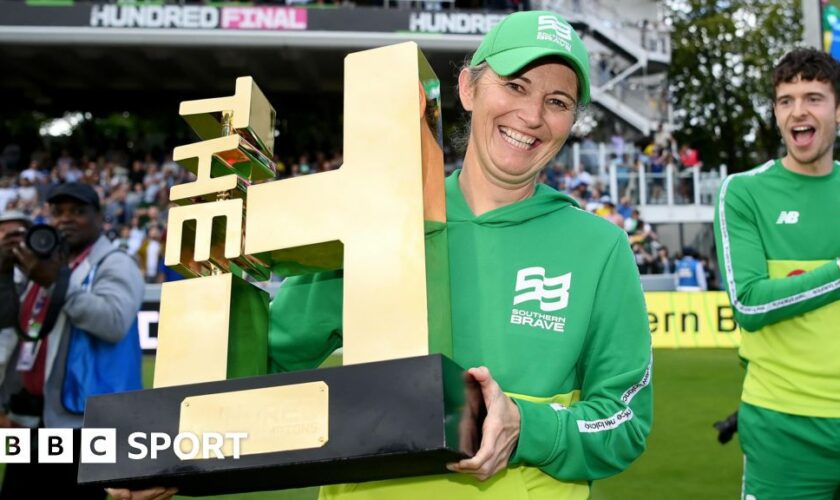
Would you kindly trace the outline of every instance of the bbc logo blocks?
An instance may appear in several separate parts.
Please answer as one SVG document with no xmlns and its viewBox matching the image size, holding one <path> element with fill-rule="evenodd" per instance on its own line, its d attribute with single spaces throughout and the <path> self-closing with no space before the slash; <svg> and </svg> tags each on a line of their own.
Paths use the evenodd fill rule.
<svg viewBox="0 0 840 500">
<path fill-rule="evenodd" d="M 40 463 L 72 463 L 74 450 L 74 429 L 56 428 L 42 428 L 37 430 L 29 429 L 0 429 L 0 463 L 30 463 L 33 459 Z M 116 429 L 82 429 L 80 435 L 81 461 L 85 463 L 116 463 Z M 37 444 L 37 456 L 33 457 L 33 444 Z"/>
</svg>

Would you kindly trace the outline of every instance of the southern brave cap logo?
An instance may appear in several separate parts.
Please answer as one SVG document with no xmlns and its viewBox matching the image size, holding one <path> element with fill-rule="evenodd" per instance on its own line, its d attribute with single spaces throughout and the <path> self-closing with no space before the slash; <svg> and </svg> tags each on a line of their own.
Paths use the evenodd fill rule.
<svg viewBox="0 0 840 500">
<path fill-rule="evenodd" d="M 572 28 L 569 24 L 565 23 L 553 16 L 546 16 L 538 17 L 538 25 L 537 40 L 547 40 L 552 41 L 562 46 L 571 52 Z"/>
</svg>

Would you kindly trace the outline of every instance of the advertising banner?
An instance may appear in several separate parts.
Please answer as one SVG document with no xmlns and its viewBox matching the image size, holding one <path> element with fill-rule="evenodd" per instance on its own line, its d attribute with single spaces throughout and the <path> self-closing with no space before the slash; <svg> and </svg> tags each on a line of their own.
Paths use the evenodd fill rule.
<svg viewBox="0 0 840 500">
<path fill-rule="evenodd" d="M 740 329 L 734 319 L 733 312 L 726 292 L 647 292 L 646 298 L 653 348 L 734 348 L 740 345 Z"/>
<path fill-rule="evenodd" d="M 362 32 L 473 35 L 484 35 L 504 17 L 505 12 L 448 10 L 436 12 L 378 8 L 310 8 L 282 6 L 161 5 L 78 4 L 62 7 L 48 7 L 6 2 L 0 13 L 0 26 L 61 27 L 131 29 L 216 30 L 289 31 Z"/>
</svg>

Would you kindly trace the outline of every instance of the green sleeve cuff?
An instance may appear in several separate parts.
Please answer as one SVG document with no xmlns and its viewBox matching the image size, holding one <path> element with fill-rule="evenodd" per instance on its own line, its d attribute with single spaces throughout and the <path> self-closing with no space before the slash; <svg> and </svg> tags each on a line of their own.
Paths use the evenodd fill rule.
<svg viewBox="0 0 840 500">
<path fill-rule="evenodd" d="M 519 409 L 520 415 L 520 433 L 517 447 L 508 462 L 512 465 L 523 464 L 538 467 L 547 463 L 553 455 L 559 433 L 560 421 L 556 411 L 547 404 L 512 398 Z"/>
<path fill-rule="evenodd" d="M 820 276 L 819 280 L 821 284 L 828 284 L 840 280 L 840 266 L 838 266 L 836 258 L 831 260 L 831 261 L 815 269 L 816 272 L 819 272 Z M 840 288 L 832 292 L 833 297 L 840 297 Z"/>
<path fill-rule="evenodd" d="M 829 276 L 832 276 L 831 281 L 835 280 L 840 279 L 840 265 L 838 265 L 838 260 L 840 257 L 838 259 L 834 259 L 829 263 L 830 267 Z"/>
</svg>

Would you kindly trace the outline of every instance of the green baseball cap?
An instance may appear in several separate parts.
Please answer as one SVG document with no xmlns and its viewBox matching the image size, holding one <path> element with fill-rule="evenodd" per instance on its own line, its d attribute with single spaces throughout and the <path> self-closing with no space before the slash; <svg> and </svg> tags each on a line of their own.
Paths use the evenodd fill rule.
<svg viewBox="0 0 840 500">
<path fill-rule="evenodd" d="M 575 71 L 578 77 L 580 90 L 580 104 L 588 104 L 590 100 L 590 86 L 588 53 L 581 39 L 569 23 L 558 14 L 548 11 L 520 11 L 507 16 L 486 35 L 472 58 L 470 65 L 475 66 L 485 61 L 500 76 L 510 76 L 539 58 L 551 56 L 559 57 L 567 61 Z"/>
</svg>

